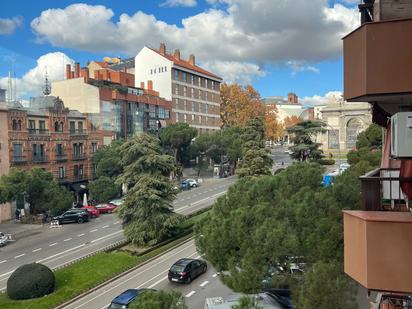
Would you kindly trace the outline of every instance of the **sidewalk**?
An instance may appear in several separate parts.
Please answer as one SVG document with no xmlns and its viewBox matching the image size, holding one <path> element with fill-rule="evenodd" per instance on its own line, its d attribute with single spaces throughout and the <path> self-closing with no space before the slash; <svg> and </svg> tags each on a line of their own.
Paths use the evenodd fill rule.
<svg viewBox="0 0 412 309">
<path fill-rule="evenodd" d="M 45 226 L 41 225 L 29 224 L 22 224 L 19 222 L 14 222 L 14 220 L 11 220 L 11 221 L 0 223 L 0 232 L 2 232 L 6 234 L 11 234 L 12 238 L 12 239 L 16 240 L 30 235 L 37 234 L 43 232 Z"/>
</svg>

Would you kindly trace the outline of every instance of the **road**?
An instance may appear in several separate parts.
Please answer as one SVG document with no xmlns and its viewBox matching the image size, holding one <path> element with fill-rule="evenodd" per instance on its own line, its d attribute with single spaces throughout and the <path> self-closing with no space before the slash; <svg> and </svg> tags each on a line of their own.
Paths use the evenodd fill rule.
<svg viewBox="0 0 412 309">
<path fill-rule="evenodd" d="M 0 290 L 4 290 L 9 276 L 15 269 L 21 265 L 34 262 L 42 263 L 53 269 L 59 267 L 124 239 L 121 223 L 115 214 L 107 214 L 91 220 L 91 222 L 83 224 L 66 224 L 59 228 L 54 228 L 44 227 L 41 232 L 19 240 L 0 249 Z M 214 180 L 203 184 L 198 188 L 179 193 L 173 205 L 176 212 L 186 215 L 195 212 L 212 204 L 217 198 L 225 193 L 230 185 L 236 180 L 233 176 L 229 178 Z"/>
<path fill-rule="evenodd" d="M 136 288 L 152 288 L 158 290 L 175 290 L 181 292 L 185 299 L 187 306 L 192 309 L 204 309 L 205 297 L 224 296 L 231 293 L 231 290 L 221 283 L 217 274 L 209 262 L 208 265 L 208 271 L 204 274 L 195 279 L 189 284 L 180 284 L 170 283 L 167 279 L 167 271 L 174 262 L 181 258 L 200 258 L 199 253 L 198 255 L 193 239 L 165 254 L 129 273 L 119 278 L 65 307 L 68 309 L 84 309 L 93 308 L 100 309 L 107 308 L 113 298 L 127 289 Z"/>
</svg>

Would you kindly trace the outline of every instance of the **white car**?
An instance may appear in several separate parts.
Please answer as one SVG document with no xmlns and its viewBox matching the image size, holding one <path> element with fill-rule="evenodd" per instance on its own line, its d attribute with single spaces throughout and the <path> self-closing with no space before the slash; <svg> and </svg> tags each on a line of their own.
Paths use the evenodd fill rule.
<svg viewBox="0 0 412 309">
<path fill-rule="evenodd" d="M 9 237 L 8 236 L 1 232 L 0 233 L 0 247 L 5 246 L 8 242 L 9 241 Z"/>
<path fill-rule="evenodd" d="M 121 198 L 112 200 L 108 203 L 115 205 L 115 206 L 119 206 L 123 204 L 124 200 L 124 197 Z"/>
<path fill-rule="evenodd" d="M 190 186 L 190 187 L 195 188 L 193 187 L 197 187 L 199 186 L 198 182 L 194 179 L 186 179 L 186 182 L 188 182 Z"/>
</svg>

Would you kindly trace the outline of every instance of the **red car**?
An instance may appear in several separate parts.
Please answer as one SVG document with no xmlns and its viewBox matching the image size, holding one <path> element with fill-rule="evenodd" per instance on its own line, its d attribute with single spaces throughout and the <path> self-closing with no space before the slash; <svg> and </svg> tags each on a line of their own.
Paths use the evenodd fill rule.
<svg viewBox="0 0 412 309">
<path fill-rule="evenodd" d="M 95 206 L 87 205 L 89 206 L 83 206 L 82 208 L 86 209 L 89 213 L 90 217 L 94 218 L 99 217 L 100 213 L 100 210 Z"/>
<path fill-rule="evenodd" d="M 101 213 L 111 213 L 115 211 L 117 207 L 116 205 L 108 203 L 103 203 L 105 204 L 99 204 L 95 206 L 100 212 Z"/>
</svg>

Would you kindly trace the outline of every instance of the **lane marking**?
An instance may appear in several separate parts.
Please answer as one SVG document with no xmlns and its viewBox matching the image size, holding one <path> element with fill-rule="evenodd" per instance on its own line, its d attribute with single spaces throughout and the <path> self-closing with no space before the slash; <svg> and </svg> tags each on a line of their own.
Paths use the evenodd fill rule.
<svg viewBox="0 0 412 309">
<path fill-rule="evenodd" d="M 217 273 L 216 273 L 211 276 L 214 278 L 216 278 L 217 277 Z"/>
<path fill-rule="evenodd" d="M 161 282 L 169 278 L 167 277 L 169 276 L 166 276 L 162 278 L 157 281 L 148 287 L 149 289 L 152 288 Z"/>
<path fill-rule="evenodd" d="M 25 255 L 25 253 L 18 255 L 14 257 L 16 259 Z"/>
<path fill-rule="evenodd" d="M 64 242 L 72 240 L 72 238 L 68 238 L 68 239 L 63 240 Z"/>
<path fill-rule="evenodd" d="M 195 294 L 196 292 L 192 290 L 192 291 L 185 295 L 186 298 L 188 298 Z"/>
<path fill-rule="evenodd" d="M 204 282 L 200 284 L 200 287 L 203 287 L 209 283 L 208 281 L 204 281 Z"/>
<path fill-rule="evenodd" d="M 33 252 L 37 252 L 41 250 L 42 250 L 42 248 L 38 248 L 34 250 L 31 251 Z"/>
<path fill-rule="evenodd" d="M 53 243 L 49 245 L 49 247 L 57 245 L 59 243 Z"/>
<path fill-rule="evenodd" d="M 0 261 L 0 264 L 7 262 L 7 260 L 2 260 L 4 261 Z"/>
<path fill-rule="evenodd" d="M 94 229 L 89 232 L 92 233 L 98 231 L 98 229 Z"/>
<path fill-rule="evenodd" d="M 101 228 L 103 229 L 109 227 L 109 225 L 106 225 Z"/>
<path fill-rule="evenodd" d="M 76 236 L 81 237 L 85 235 L 85 233 L 82 233 Z"/>
<path fill-rule="evenodd" d="M 120 221 L 117 221 L 113 223 L 115 225 L 120 223 Z"/>
</svg>

